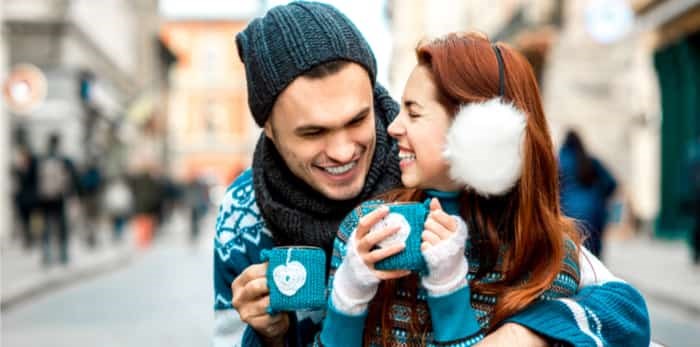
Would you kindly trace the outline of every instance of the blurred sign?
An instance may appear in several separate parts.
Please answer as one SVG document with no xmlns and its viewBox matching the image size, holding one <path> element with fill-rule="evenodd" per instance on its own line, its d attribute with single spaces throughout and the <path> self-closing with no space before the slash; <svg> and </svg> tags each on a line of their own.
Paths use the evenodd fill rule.
<svg viewBox="0 0 700 347">
<path fill-rule="evenodd" d="M 600 43 L 607 44 L 615 42 L 625 36 L 632 28 L 634 20 L 634 13 L 625 0 L 595 0 L 589 4 L 585 12 L 585 29 L 594 40 Z"/>
<path fill-rule="evenodd" d="M 148 120 L 153 114 L 156 108 L 157 99 L 155 93 L 143 93 L 132 103 L 129 106 L 126 111 L 126 119 L 132 121 L 136 124 L 142 124 Z"/>
<path fill-rule="evenodd" d="M 3 87 L 3 97 L 10 110 L 17 113 L 27 113 L 39 106 L 45 100 L 47 85 L 46 78 L 41 70 L 35 66 L 30 64 L 20 64 L 13 68 L 4 82 Z"/>
</svg>

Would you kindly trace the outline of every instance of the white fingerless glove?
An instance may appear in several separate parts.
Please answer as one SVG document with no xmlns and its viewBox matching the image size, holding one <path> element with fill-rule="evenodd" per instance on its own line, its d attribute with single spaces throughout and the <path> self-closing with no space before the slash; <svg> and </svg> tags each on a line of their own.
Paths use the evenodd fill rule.
<svg viewBox="0 0 700 347">
<path fill-rule="evenodd" d="M 356 249 L 355 233 L 353 232 L 350 236 L 346 247 L 347 251 L 343 261 L 336 271 L 334 277 L 331 298 L 334 307 L 341 312 L 350 315 L 358 315 L 364 312 L 367 308 L 368 304 L 375 295 L 380 281 L 373 273 L 371 269 L 366 265 L 359 255 Z"/>
<path fill-rule="evenodd" d="M 466 224 L 460 216 L 452 216 L 457 222 L 457 230 L 448 238 L 422 252 L 427 264 L 429 270 L 429 274 L 422 277 L 422 284 L 431 296 L 440 296 L 452 293 L 468 284 L 466 277 L 469 270 L 468 261 L 464 253 L 468 234 L 468 229 Z"/>
</svg>

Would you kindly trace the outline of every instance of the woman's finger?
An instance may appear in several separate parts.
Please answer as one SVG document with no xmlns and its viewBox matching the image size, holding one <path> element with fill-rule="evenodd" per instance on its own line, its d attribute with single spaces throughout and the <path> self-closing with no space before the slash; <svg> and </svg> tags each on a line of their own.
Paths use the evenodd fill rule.
<svg viewBox="0 0 700 347">
<path fill-rule="evenodd" d="M 377 278 L 381 280 L 388 280 L 395 279 L 403 277 L 410 275 L 411 272 L 408 270 L 395 270 L 393 271 L 375 271 L 374 273 Z"/>
<path fill-rule="evenodd" d="M 432 198 L 430 204 L 430 209 L 431 213 L 433 211 L 442 210 L 441 204 L 437 198 Z"/>
<path fill-rule="evenodd" d="M 405 244 L 399 244 L 395 245 L 389 247 L 376 249 L 366 254 L 364 258 L 365 264 L 371 268 L 374 268 L 374 264 L 380 261 L 399 253 L 405 249 Z"/>
<path fill-rule="evenodd" d="M 432 218 L 427 218 L 426 221 L 424 225 L 424 229 L 432 231 L 437 236 L 442 240 L 449 238 L 452 234 L 452 232 L 444 227 L 444 226 L 437 222 Z"/>
<path fill-rule="evenodd" d="M 382 205 L 360 219 L 356 229 L 355 236 L 357 240 L 361 240 L 371 229 L 374 225 L 387 215 L 389 210 L 387 206 Z"/>
<path fill-rule="evenodd" d="M 433 219 L 447 229 L 453 231 L 457 229 L 457 223 L 454 217 L 448 214 L 442 210 L 438 210 L 430 213 L 428 217 Z"/>
<path fill-rule="evenodd" d="M 432 245 L 436 245 L 441 241 L 440 237 L 430 230 L 425 229 L 421 237 L 422 241 L 428 243 Z"/>
<path fill-rule="evenodd" d="M 398 232 L 402 228 L 399 226 L 390 226 L 383 229 L 376 231 L 374 231 L 366 235 L 360 242 L 364 242 L 363 247 L 369 250 L 379 243 Z"/>
</svg>

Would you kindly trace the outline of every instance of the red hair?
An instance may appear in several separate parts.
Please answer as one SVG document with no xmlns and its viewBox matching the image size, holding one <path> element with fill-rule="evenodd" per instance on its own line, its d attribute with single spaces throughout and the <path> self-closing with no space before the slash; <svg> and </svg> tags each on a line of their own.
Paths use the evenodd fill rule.
<svg viewBox="0 0 700 347">
<path fill-rule="evenodd" d="M 499 271 L 503 276 L 500 281 L 489 283 L 471 283 L 472 290 L 497 296 L 498 300 L 490 320 L 491 328 L 529 305 L 551 286 L 562 267 L 566 253 L 565 242 L 567 238 L 580 245 L 580 237 L 572 220 L 562 215 L 559 200 L 559 187 L 557 163 L 536 80 L 530 65 L 522 55 L 506 44 L 496 43 L 502 55 L 505 72 L 505 101 L 511 102 L 527 116 L 522 146 L 523 160 L 522 173 L 515 187 L 503 196 L 484 197 L 466 190 L 460 195 L 461 215 L 469 226 L 472 249 L 480 264 L 477 280 L 490 271 Z M 475 102 L 483 102 L 499 96 L 499 76 L 498 63 L 492 44 L 485 36 L 475 33 L 452 33 L 442 38 L 419 44 L 416 50 L 418 64 L 428 68 L 446 106 L 454 114 L 460 105 Z M 388 201 L 421 199 L 422 195 L 417 190 L 401 190 L 387 193 L 383 197 Z M 383 283 L 373 302 L 379 303 L 391 301 L 395 284 Z M 386 305 L 370 305 L 370 316 L 381 316 L 383 327 L 389 316 Z M 366 329 L 366 334 L 374 332 Z"/>
</svg>

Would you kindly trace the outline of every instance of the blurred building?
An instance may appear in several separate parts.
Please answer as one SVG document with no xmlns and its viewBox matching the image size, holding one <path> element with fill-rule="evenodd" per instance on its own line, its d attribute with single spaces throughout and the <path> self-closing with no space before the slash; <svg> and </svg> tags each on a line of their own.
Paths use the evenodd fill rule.
<svg viewBox="0 0 700 347">
<path fill-rule="evenodd" d="M 700 136 L 700 70 L 700 0 L 647 0 L 635 1 L 639 30 L 649 32 L 648 47 L 649 56 L 652 57 L 660 93 L 660 117 L 657 128 L 659 138 L 658 149 L 661 153 L 660 168 L 660 208 L 655 229 L 658 236 L 667 237 L 685 237 L 693 226 L 693 211 L 683 207 L 691 198 L 695 187 L 692 187 L 689 161 L 696 155 L 698 140 Z"/>
<path fill-rule="evenodd" d="M 515 11 L 520 0 L 464 1 L 440 0 L 434 1 L 422 0 L 389 0 L 388 4 L 393 35 L 393 43 L 392 62 L 390 72 L 390 89 L 393 95 L 400 97 L 407 79 L 416 62 L 414 50 L 420 40 L 435 37 L 448 32 L 475 30 L 482 32 L 492 37 L 498 33 Z"/>
<path fill-rule="evenodd" d="M 80 163 L 88 155 L 100 155 L 105 149 L 104 139 L 111 124 L 119 122 L 131 100 L 155 79 L 156 50 L 156 32 L 150 20 L 156 12 L 157 0 L 105 0 L 101 1 L 81 0 L 4 0 L 1 5 L 4 11 L 3 27 L 7 43 L 9 68 L 30 65 L 38 68 L 46 83 L 46 91 L 42 101 L 32 108 L 23 110 L 11 110 L 13 127 L 21 126 L 26 128 L 33 148 L 40 153 L 45 150 L 45 140 L 49 132 L 60 132 L 63 136 L 63 151 Z"/>
<path fill-rule="evenodd" d="M 644 32 L 635 32 L 633 9 L 627 1 L 597 1 L 571 0 L 563 3 L 561 25 L 552 44 L 543 73 L 542 88 L 547 114 L 551 121 L 554 136 L 557 140 L 569 128 L 577 129 L 583 136 L 587 147 L 605 162 L 621 184 L 618 191 L 618 200 L 624 204 L 631 221 L 640 222 L 644 226 L 650 226 L 658 212 L 659 134 L 658 90 L 648 45 L 648 35 Z M 607 4 L 618 5 L 619 12 L 605 13 Z M 619 18 L 615 21 L 603 22 L 599 17 Z"/>
<path fill-rule="evenodd" d="M 12 206 L 12 189 L 9 175 L 11 162 L 10 140 L 11 134 L 11 124 L 6 111 L 5 103 L 0 101 L 0 142 L 0 170 L 6 174 L 0 175 L 0 240 L 4 241 L 4 237 L 12 230 Z M 4 30 L 0 27 L 0 78 L 4 78 L 7 73 L 6 42 Z M 4 22 L 4 8 L 0 5 L 0 23 Z"/>
<path fill-rule="evenodd" d="M 170 0 L 161 2 L 160 11 L 164 18 L 160 31 L 161 39 L 176 58 L 177 63 L 169 75 L 170 84 L 165 124 L 168 133 L 167 142 L 167 153 L 170 170 L 177 180 L 188 181 L 201 175 L 213 179 L 216 184 L 227 185 L 244 169 L 250 165 L 252 152 L 259 132 L 249 113 L 245 83 L 245 73 L 233 39 L 237 33 L 244 28 L 249 19 L 264 11 L 264 1 L 223 2 L 208 1 L 193 7 L 193 2 Z"/>
<path fill-rule="evenodd" d="M 171 76 L 167 120 L 169 162 L 175 177 L 186 180 L 203 175 L 214 175 L 219 184 L 227 184 L 249 165 L 255 141 L 259 132 L 249 113 L 245 85 L 245 72 L 231 38 L 246 25 L 246 21 L 176 21 L 165 23 L 160 30 L 163 40 L 177 56 L 178 63 Z"/>
</svg>

